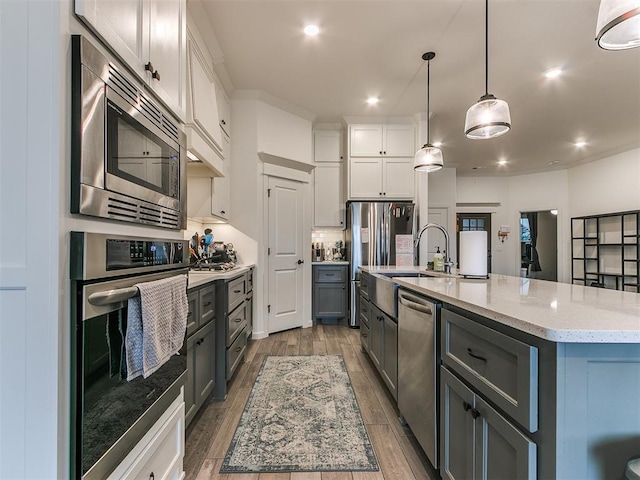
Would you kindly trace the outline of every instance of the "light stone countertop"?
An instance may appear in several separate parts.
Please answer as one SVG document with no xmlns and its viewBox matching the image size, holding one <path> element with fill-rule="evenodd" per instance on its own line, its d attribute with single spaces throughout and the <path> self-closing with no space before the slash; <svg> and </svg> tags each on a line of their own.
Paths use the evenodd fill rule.
<svg viewBox="0 0 640 480">
<path fill-rule="evenodd" d="M 329 260 L 327 261 L 318 261 L 320 262 L 314 261 L 313 260 L 312 265 L 349 265 L 349 261 L 339 260 Z"/>
<path fill-rule="evenodd" d="M 224 271 L 214 271 L 200 270 L 202 271 L 192 270 L 188 272 L 188 289 L 197 287 L 216 280 L 225 280 L 234 278 L 248 271 L 256 265 L 252 264 L 245 264 L 243 265 L 236 265 L 236 267 L 230 270 Z"/>
<path fill-rule="evenodd" d="M 392 277 L 395 283 L 412 291 L 461 308 L 538 337 L 559 343 L 640 343 L 640 294 L 636 293 L 501 275 L 491 274 L 489 279 L 466 279 L 456 275 L 446 276 L 442 274 L 437 277 Z M 424 267 L 384 267 L 380 268 L 362 268 L 370 273 L 409 273 L 418 271 L 430 275 L 438 272 L 426 271 Z"/>
</svg>

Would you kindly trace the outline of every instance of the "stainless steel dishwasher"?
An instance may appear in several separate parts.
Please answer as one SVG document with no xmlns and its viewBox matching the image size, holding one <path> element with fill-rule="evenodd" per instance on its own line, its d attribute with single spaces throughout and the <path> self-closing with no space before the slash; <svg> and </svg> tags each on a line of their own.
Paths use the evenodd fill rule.
<svg viewBox="0 0 640 480">
<path fill-rule="evenodd" d="M 440 308 L 440 304 L 421 296 L 399 289 L 398 294 L 398 408 L 420 444 L 434 468 L 438 468 L 438 361 L 437 327 Z"/>
</svg>

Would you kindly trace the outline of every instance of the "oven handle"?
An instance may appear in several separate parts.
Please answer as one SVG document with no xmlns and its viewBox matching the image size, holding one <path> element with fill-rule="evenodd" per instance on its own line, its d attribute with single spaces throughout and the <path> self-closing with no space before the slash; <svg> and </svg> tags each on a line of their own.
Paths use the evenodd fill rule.
<svg viewBox="0 0 640 480">
<path fill-rule="evenodd" d="M 119 289 L 96 292 L 92 294 L 88 297 L 88 302 L 95 306 L 103 306 L 124 301 L 134 297 L 139 294 L 139 289 L 136 287 L 128 287 Z"/>
</svg>

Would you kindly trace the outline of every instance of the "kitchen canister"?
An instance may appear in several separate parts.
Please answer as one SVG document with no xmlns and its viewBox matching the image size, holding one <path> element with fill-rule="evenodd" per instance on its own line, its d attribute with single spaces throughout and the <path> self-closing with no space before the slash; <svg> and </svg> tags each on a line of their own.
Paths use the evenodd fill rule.
<svg viewBox="0 0 640 480">
<path fill-rule="evenodd" d="M 459 256 L 459 272 L 463 277 L 482 278 L 488 278 L 487 261 L 487 231 L 460 231 L 459 244 L 460 249 Z"/>
</svg>

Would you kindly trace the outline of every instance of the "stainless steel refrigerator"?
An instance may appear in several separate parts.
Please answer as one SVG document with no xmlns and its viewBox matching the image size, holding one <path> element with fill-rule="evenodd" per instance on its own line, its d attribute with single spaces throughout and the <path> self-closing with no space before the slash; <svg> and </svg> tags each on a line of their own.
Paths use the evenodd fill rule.
<svg viewBox="0 0 640 480">
<path fill-rule="evenodd" d="M 380 201 L 364 202 L 348 201 L 346 207 L 347 215 L 346 248 L 349 256 L 350 286 L 349 294 L 350 308 L 350 327 L 359 327 L 358 311 L 359 266 L 413 265 L 415 261 L 415 253 L 413 247 L 413 240 L 416 226 L 415 205 L 411 202 L 390 202 Z"/>
</svg>

